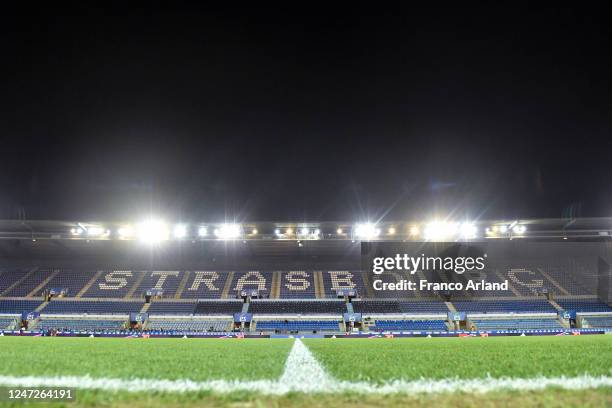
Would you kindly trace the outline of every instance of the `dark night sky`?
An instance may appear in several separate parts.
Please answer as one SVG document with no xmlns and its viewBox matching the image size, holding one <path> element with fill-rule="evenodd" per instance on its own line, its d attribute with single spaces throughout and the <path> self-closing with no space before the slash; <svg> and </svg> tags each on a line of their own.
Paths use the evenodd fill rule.
<svg viewBox="0 0 612 408">
<path fill-rule="evenodd" d="M 1 17 L 2 76 L 0 82 L 0 218 L 16 218 L 22 208 L 28 218 L 98 220 L 132 219 L 150 211 L 170 219 L 217 221 L 224 217 L 242 220 L 290 220 L 424 219 L 436 214 L 490 218 L 586 216 L 612 215 L 612 118 L 610 17 L 603 10 L 512 8 L 373 9 L 371 3 L 363 8 L 347 6 L 342 9 L 217 9 L 186 6 L 164 9 L 95 8 L 4 10 Z"/>
</svg>

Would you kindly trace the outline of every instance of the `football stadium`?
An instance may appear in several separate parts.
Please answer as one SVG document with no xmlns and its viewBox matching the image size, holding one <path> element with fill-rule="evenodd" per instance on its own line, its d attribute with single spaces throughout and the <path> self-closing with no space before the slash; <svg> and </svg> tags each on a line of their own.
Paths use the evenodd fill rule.
<svg viewBox="0 0 612 408">
<path fill-rule="evenodd" d="M 612 407 L 612 26 L 606 5 L 520 3 L 436 4 L 352 2 L 344 3 L 114 2 L 4 2 L 0 30 L 3 72 L 0 85 L 0 406 L 165 408 L 170 407 L 424 407 Z"/>
<path fill-rule="evenodd" d="M 612 396 L 612 276 L 610 272 L 612 219 L 522 220 L 464 223 L 318 223 L 170 224 L 154 218 L 134 224 L 34 221 L 2 221 L 3 264 L 0 276 L 0 309 L 2 369 L 0 380 L 2 387 L 39 387 L 72 391 L 81 405 L 229 405 L 240 403 L 312 406 L 402 404 L 457 406 L 478 404 L 563 405 L 608 405 Z M 367 253 L 373 245 L 399 245 L 412 254 L 472 254 L 482 249 L 483 267 L 457 274 L 454 268 L 449 275 L 442 266 L 376 275 L 367 270 Z M 372 282 L 378 278 L 387 284 L 410 280 L 434 282 L 439 290 L 403 290 L 377 292 Z M 461 291 L 448 289 L 453 279 L 455 284 L 472 281 L 489 283 Z"/>
</svg>

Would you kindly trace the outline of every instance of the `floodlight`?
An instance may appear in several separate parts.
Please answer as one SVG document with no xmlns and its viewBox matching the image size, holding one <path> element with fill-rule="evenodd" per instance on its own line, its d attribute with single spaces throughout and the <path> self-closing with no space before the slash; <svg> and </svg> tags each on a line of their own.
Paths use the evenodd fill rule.
<svg viewBox="0 0 612 408">
<path fill-rule="evenodd" d="M 141 241 L 152 244 L 158 243 L 168 239 L 169 233 L 166 223 L 160 220 L 156 219 L 150 219 L 143 222 L 138 225 L 137 230 L 138 237 Z"/>
<path fill-rule="evenodd" d="M 130 238 L 134 236 L 134 228 L 128 225 L 127 226 L 123 226 L 119 228 L 117 232 L 118 232 L 119 236 L 124 239 Z"/>
<path fill-rule="evenodd" d="M 287 228 L 286 231 L 286 235 L 291 235 L 293 232 L 292 228 Z"/>
<path fill-rule="evenodd" d="M 513 232 L 517 234 L 524 234 L 526 231 L 526 226 L 522 225 L 515 225 L 512 229 Z"/>
<path fill-rule="evenodd" d="M 319 235 L 320 233 L 320 229 L 315 229 L 314 231 L 314 235 Z"/>
<path fill-rule="evenodd" d="M 409 232 L 411 236 L 418 236 L 420 232 L 419 227 L 415 225 L 411 227 Z"/>
<path fill-rule="evenodd" d="M 356 224 L 354 231 L 356 236 L 360 238 L 369 239 L 375 238 L 380 234 L 380 230 L 373 224 L 369 223 L 364 223 L 362 224 Z"/>
<path fill-rule="evenodd" d="M 310 231 L 309 230 L 308 228 L 304 227 L 303 229 L 302 227 L 300 231 L 301 235 L 308 235 Z"/>
<path fill-rule="evenodd" d="M 82 234 L 83 233 L 83 229 L 79 227 L 76 227 L 71 229 L 71 234 L 74 235 L 78 236 Z"/>
<path fill-rule="evenodd" d="M 208 228 L 206 226 L 202 226 L 198 228 L 198 236 L 200 237 L 204 237 L 208 235 Z"/>
<path fill-rule="evenodd" d="M 508 229 L 508 226 L 506 225 L 501 225 L 499 228 L 499 232 L 503 234 L 507 233 Z"/>
<path fill-rule="evenodd" d="M 253 228 L 252 231 L 252 235 L 256 235 L 258 234 L 258 230 L 255 228 Z"/>
<path fill-rule="evenodd" d="M 104 234 L 105 230 L 101 227 L 96 226 L 92 226 L 92 227 L 87 228 L 86 232 L 88 236 L 99 236 Z"/>
<path fill-rule="evenodd" d="M 343 230 L 342 228 L 338 228 L 336 232 L 337 232 L 338 235 L 342 235 L 343 234 Z"/>
<path fill-rule="evenodd" d="M 280 231 L 280 229 L 275 229 L 275 234 L 276 236 L 280 236 L 282 235 Z"/>
<path fill-rule="evenodd" d="M 186 225 L 182 224 L 179 224 L 175 226 L 173 233 L 175 238 L 181 239 L 186 237 L 187 235 L 188 230 Z"/>
<path fill-rule="evenodd" d="M 241 234 L 241 228 L 239 224 L 222 224 L 219 228 L 215 229 L 215 235 L 220 239 L 226 240 L 230 239 L 234 239 L 238 238 Z"/>
<path fill-rule="evenodd" d="M 475 238 L 477 233 L 477 228 L 475 224 L 470 222 L 465 222 L 461 224 L 460 228 L 460 232 L 462 237 L 468 239 Z"/>
<path fill-rule="evenodd" d="M 429 240 L 441 240 L 448 239 L 452 237 L 457 233 L 458 228 L 458 224 L 453 222 L 434 221 L 427 224 L 424 231 L 425 238 Z"/>
<path fill-rule="evenodd" d="M 388 234 L 390 235 L 394 235 L 396 233 L 396 229 L 394 227 L 390 227 L 388 230 Z"/>
</svg>

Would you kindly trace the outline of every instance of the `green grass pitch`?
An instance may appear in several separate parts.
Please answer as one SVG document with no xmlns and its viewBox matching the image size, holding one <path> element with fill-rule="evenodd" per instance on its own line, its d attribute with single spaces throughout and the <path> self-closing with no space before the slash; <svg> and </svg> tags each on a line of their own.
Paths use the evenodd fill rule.
<svg viewBox="0 0 612 408">
<path fill-rule="evenodd" d="M 612 336 L 545 336 L 539 337 L 442 338 L 400 338 L 389 341 L 365 339 L 344 339 L 335 343 L 325 340 L 313 339 L 305 340 L 305 344 L 335 377 L 348 380 L 365 380 L 378 382 L 400 378 L 409 379 L 430 378 L 434 379 L 451 378 L 514 377 L 527 378 L 536 377 L 577 376 L 587 373 L 591 375 L 612 375 Z"/>
<path fill-rule="evenodd" d="M 594 335 L 586 336 L 544 337 L 377 339 L 305 339 L 304 343 L 329 374 L 340 380 L 369 382 L 379 384 L 398 379 L 411 380 L 423 378 L 427 379 L 503 377 L 522 378 L 592 375 L 597 376 L 612 376 L 612 336 Z M 196 381 L 219 380 L 253 381 L 278 379 L 282 374 L 294 341 L 290 339 L 225 339 L 119 339 L 97 338 L 34 338 L 2 337 L 0 341 L 0 376 L 24 377 L 90 376 L 96 378 L 192 380 Z M 612 391 L 609 387 L 577 391 L 553 389 L 529 392 L 494 392 L 476 395 L 463 393 L 423 395 L 314 395 L 292 394 L 281 396 L 260 396 L 243 391 L 223 395 L 208 391 L 177 394 L 151 391 L 138 393 L 78 390 L 77 401 L 66 406 L 280 406 L 369 406 L 373 405 L 446 407 L 467 406 L 612 406 Z"/>
</svg>

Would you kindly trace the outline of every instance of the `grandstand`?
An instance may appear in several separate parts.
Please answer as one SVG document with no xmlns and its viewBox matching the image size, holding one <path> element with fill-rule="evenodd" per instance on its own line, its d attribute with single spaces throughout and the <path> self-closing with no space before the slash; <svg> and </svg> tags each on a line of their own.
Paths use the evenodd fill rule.
<svg viewBox="0 0 612 408">
<path fill-rule="evenodd" d="M 500 318 L 496 319 L 488 318 L 472 318 L 471 321 L 475 325 L 477 329 L 486 331 L 491 330 L 528 330 L 539 329 L 550 330 L 563 329 L 564 327 L 557 317 L 552 316 L 548 318 Z"/>
<path fill-rule="evenodd" d="M 257 331 L 270 331 L 290 333 L 296 333 L 308 331 L 313 332 L 323 331 L 334 332 L 339 332 L 339 321 L 325 320 L 298 320 L 272 321 L 263 320 L 257 322 L 256 327 Z"/>
<path fill-rule="evenodd" d="M 596 328 L 612 328 L 612 315 L 608 315 L 604 316 L 601 315 L 597 316 L 591 316 L 587 315 L 582 318 L 583 327 Z"/>
<path fill-rule="evenodd" d="M 171 332 L 229 332 L 235 330 L 257 333 L 329 333 L 383 331 L 450 331 L 458 329 L 493 330 L 562 330 L 572 328 L 611 328 L 612 306 L 602 299 L 598 258 L 608 250 L 597 242 L 549 242 L 554 238 L 509 240 L 498 237 L 486 245 L 490 254 L 494 254 L 486 269 L 458 276 L 434 270 L 418 271 L 414 276 L 398 273 L 383 276 L 383 281 L 392 282 L 408 278 L 442 282 L 471 279 L 497 283 L 508 282 L 508 289 L 500 291 L 482 289 L 451 294 L 434 290 L 409 292 L 399 298 L 393 293 L 374 293 L 369 272 L 362 269 L 359 254 L 360 242 L 349 235 L 321 234 L 321 238 L 309 241 L 276 240 L 273 235 L 236 242 L 203 240 L 186 243 L 167 241 L 163 259 L 151 258 L 149 251 L 128 240 L 99 239 L 86 243 L 78 237 L 59 237 L 63 245 L 55 245 L 50 236 L 40 242 L 14 238 L 19 243 L 0 271 L 0 325 L 8 330 L 21 327 L 20 316 L 37 315 L 26 328 L 33 330 L 65 329 L 79 331 L 145 330 Z M 147 317 L 136 326 L 129 319 L 135 313 Z M 248 324 L 235 320 L 237 315 L 250 315 Z M 452 313 L 463 313 L 461 322 L 450 321 Z M 354 316 L 364 319 L 364 324 L 353 324 Z M 413 243 L 420 252 L 423 244 Z M 508 256 L 521 252 L 525 257 Z M 572 318 L 562 317 L 566 311 Z"/>
<path fill-rule="evenodd" d="M 444 320 L 376 320 L 374 325 L 369 327 L 372 330 L 394 331 L 429 330 L 449 330 Z"/>
<path fill-rule="evenodd" d="M 231 323 L 229 319 L 219 319 L 215 320 L 205 319 L 178 319 L 159 318 L 155 319 L 150 319 L 146 328 L 146 329 L 154 331 L 164 331 L 187 332 L 223 332 L 230 331 L 231 327 Z"/>
<path fill-rule="evenodd" d="M 115 319 L 114 320 L 98 319 L 68 318 L 50 317 L 46 317 L 40 321 L 29 329 L 37 329 L 42 331 L 55 330 L 67 331 L 71 330 L 74 331 L 101 332 L 106 331 L 119 330 L 124 328 L 126 321 Z"/>
</svg>

